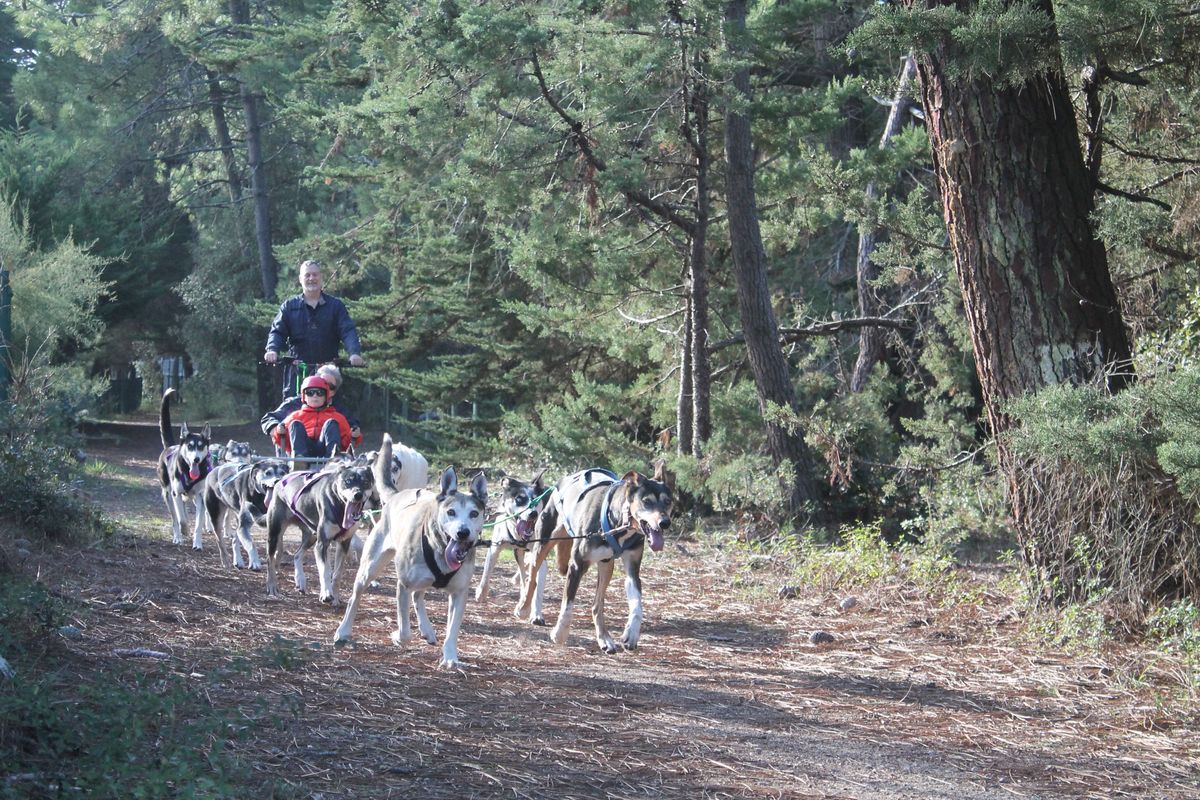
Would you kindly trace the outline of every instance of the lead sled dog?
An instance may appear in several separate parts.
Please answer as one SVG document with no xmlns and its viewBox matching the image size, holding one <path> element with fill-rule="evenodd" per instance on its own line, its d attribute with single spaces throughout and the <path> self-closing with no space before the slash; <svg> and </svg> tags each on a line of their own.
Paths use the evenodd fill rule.
<svg viewBox="0 0 1200 800">
<path fill-rule="evenodd" d="M 362 595 L 391 559 L 395 567 L 397 628 L 390 636 L 397 646 L 412 640 L 410 604 L 415 611 L 421 636 L 431 645 L 438 641 L 425 609 L 425 593 L 430 589 L 443 589 L 448 594 L 449 606 L 440 667 L 452 669 L 460 666 L 457 643 L 475 564 L 476 545 L 482 529 L 487 501 L 486 478 L 481 474 L 474 476 L 467 492 L 459 491 L 458 478 L 452 466 L 443 471 L 437 492 L 427 488 L 397 492 L 390 473 L 377 468 L 376 477 L 380 481 L 383 503 L 380 518 L 367 540 L 344 616 L 334 635 L 335 644 L 349 641 Z M 392 451 L 391 438 L 385 435 L 377 465 L 387 463 Z"/>
<path fill-rule="evenodd" d="M 172 521 L 172 540 L 174 544 L 182 544 L 182 530 L 187 521 L 187 502 L 194 499 L 196 514 L 192 546 L 194 550 L 203 550 L 202 534 L 205 524 L 205 510 L 203 502 L 203 482 L 211 469 L 210 448 L 212 443 L 210 426 L 206 424 L 200 432 L 190 431 L 186 422 L 181 424 L 179 443 L 175 442 L 170 419 L 169 406 L 177 391 L 171 387 L 163 395 L 160 405 L 159 431 L 162 449 L 158 458 L 157 469 L 162 495 Z M 226 566 L 224 552 L 218 539 L 217 546 L 221 555 L 222 565 Z"/>
</svg>

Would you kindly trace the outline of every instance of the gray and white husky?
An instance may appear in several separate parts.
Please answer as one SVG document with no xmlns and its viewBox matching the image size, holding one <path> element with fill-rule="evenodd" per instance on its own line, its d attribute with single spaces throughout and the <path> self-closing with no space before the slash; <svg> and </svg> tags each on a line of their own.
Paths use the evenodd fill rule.
<svg viewBox="0 0 1200 800">
<path fill-rule="evenodd" d="M 303 567 L 304 553 L 314 547 L 320 583 L 320 601 L 337 605 L 336 585 L 354 531 L 375 491 L 374 467 L 356 460 L 335 468 L 314 472 L 292 472 L 275 485 L 267 510 L 268 549 L 267 558 L 267 595 L 278 598 L 277 572 L 284 530 L 293 525 L 302 530 L 302 540 L 293 557 L 295 582 L 298 591 L 306 592 L 306 581 Z"/>
<path fill-rule="evenodd" d="M 224 463 L 217 466 L 205 479 L 204 497 L 208 528 L 216 535 L 223 567 L 226 563 L 222 543 L 229 515 L 233 514 L 236 525 L 231 544 L 233 567 L 243 568 L 242 551 L 246 553 L 246 563 L 251 570 L 258 571 L 263 568 L 251 534 L 252 525 L 264 525 L 268 499 L 273 488 L 289 471 L 288 463 L 277 459 L 268 459 L 253 463 Z"/>
<path fill-rule="evenodd" d="M 483 525 L 487 501 L 486 480 L 482 473 L 473 478 L 468 492 L 460 492 L 456 472 L 451 466 L 442 473 L 438 490 L 424 489 L 396 492 L 389 473 L 375 472 L 383 484 L 384 503 L 379 520 L 368 537 L 354 583 L 353 593 L 334 636 L 335 644 L 349 640 L 361 598 L 370 583 L 385 568 L 388 558 L 395 564 L 397 583 L 396 598 L 397 628 L 390 637 L 398 645 L 411 641 L 410 603 L 416 611 L 419 631 L 428 643 L 437 644 L 437 636 L 425 610 L 425 594 L 430 589 L 444 589 L 449 597 L 449 609 L 440 667 L 452 669 L 460 666 L 457 643 L 474 569 L 476 547 Z M 388 460 L 391 456 L 391 438 L 386 436 L 380 453 Z M 375 464 L 387 463 L 382 457 Z"/>
<path fill-rule="evenodd" d="M 533 539 L 538 519 L 545 507 L 547 491 L 543 481 L 544 470 L 539 472 L 530 480 L 523 480 L 514 476 L 505 476 L 500 482 L 499 517 L 492 529 L 491 540 L 475 595 L 476 601 L 485 602 L 489 594 L 490 578 L 502 551 L 511 550 L 516 564 L 520 593 L 524 593 L 527 576 L 526 560 L 532 561 L 535 544 Z M 535 624 L 544 625 L 542 602 L 547 564 L 543 561 L 540 567 L 530 620 Z"/>
<path fill-rule="evenodd" d="M 210 455 L 211 439 L 211 427 L 206 424 L 200 433 L 190 431 L 186 422 L 181 425 L 179 443 L 175 442 L 170 420 L 169 405 L 176 392 L 172 387 L 164 393 L 160 406 L 159 432 L 163 450 L 158 457 L 157 470 L 163 498 L 171 518 L 173 544 L 182 544 L 182 529 L 187 521 L 187 501 L 194 499 L 196 510 L 192 549 L 203 550 L 202 534 L 204 527 L 203 482 L 212 468 Z"/>
</svg>

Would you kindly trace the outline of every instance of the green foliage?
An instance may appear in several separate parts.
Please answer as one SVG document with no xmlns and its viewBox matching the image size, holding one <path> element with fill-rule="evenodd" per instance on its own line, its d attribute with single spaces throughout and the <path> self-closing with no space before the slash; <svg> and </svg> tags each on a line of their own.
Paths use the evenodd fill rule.
<svg viewBox="0 0 1200 800">
<path fill-rule="evenodd" d="M 13 348 L 17 355 L 41 351 L 57 359 L 64 350 L 94 345 L 105 328 L 95 311 L 112 287 L 99 276 L 107 260 L 89 254 L 86 247 L 80 247 L 67 238 L 48 251 L 39 251 L 32 239 L 28 222 L 20 223 L 21 214 L 16 201 L 0 196 L 0 259 L 10 270 L 13 295 Z"/>
<path fill-rule="evenodd" d="M 1181 656 L 1189 672 L 1193 688 L 1200 688 L 1200 607 L 1193 601 L 1183 600 L 1156 609 L 1147 619 L 1147 628 L 1149 636 L 1167 650 Z"/>
<path fill-rule="evenodd" d="M 95 397 L 100 387 L 83 378 L 80 370 L 25 362 L 13 376 L 8 403 L 0 405 L 0 518 L 13 520 L 25 529 L 56 538 L 93 536 L 108 531 L 110 524 L 79 494 L 76 477 L 79 466 L 74 457 L 75 431 L 82 405 Z"/>
<path fill-rule="evenodd" d="M 78 793 L 94 798 L 233 798 L 240 770 L 228 745 L 241 735 L 235 721 L 218 715 L 204 696 L 187 685 L 186 680 L 163 669 L 141 673 L 120 669 L 93 673 L 85 679 L 74 673 L 54 637 L 69 610 L 42 586 L 12 579 L 0 582 L 0 646 L 17 673 L 0 694 L 0 759 L 6 766 L 6 779 L 0 786 L 0 798 L 49 798 Z"/>
<path fill-rule="evenodd" d="M 909 542 L 893 544 L 884 536 L 880 521 L 867 524 L 844 526 L 839 532 L 834 543 L 828 543 L 815 533 L 794 534 L 781 540 L 778 545 L 793 563 L 792 573 L 797 581 L 827 591 L 861 588 L 884 583 L 902 583 L 913 587 L 934 599 L 949 603 L 967 599 L 967 595 L 955 572 L 952 554 L 936 546 Z"/>
<path fill-rule="evenodd" d="M 986 81 L 993 84 L 1017 86 L 1034 76 L 1062 68 L 1056 42 L 1057 33 L 1053 18 L 1036 4 L 1003 0 L 981 0 L 968 6 L 938 5 L 931 8 L 921 5 L 907 6 L 891 4 L 876 6 L 870 18 L 847 38 L 846 49 L 880 50 L 892 53 L 916 52 L 935 54 L 944 61 L 948 73 L 972 81 Z"/>
</svg>

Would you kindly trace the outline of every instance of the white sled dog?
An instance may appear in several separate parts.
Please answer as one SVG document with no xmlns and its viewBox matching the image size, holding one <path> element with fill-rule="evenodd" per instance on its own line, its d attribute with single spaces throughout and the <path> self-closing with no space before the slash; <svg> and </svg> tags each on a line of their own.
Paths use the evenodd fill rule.
<svg viewBox="0 0 1200 800">
<path fill-rule="evenodd" d="M 437 644 L 437 636 L 425 610 L 425 594 L 430 588 L 444 589 L 449 596 L 449 609 L 440 667 L 452 669 L 460 666 L 457 643 L 475 563 L 476 546 L 483 526 L 487 500 L 486 479 L 481 473 L 472 479 L 468 493 L 459 492 L 456 472 L 451 466 L 442 473 L 439 490 L 423 489 L 396 492 L 389 473 L 377 468 L 376 477 L 385 498 L 381 516 L 367 540 L 355 580 L 351 598 L 334 636 L 334 643 L 349 641 L 362 594 L 391 558 L 395 566 L 397 582 L 396 598 L 397 626 L 391 637 L 396 645 L 404 644 L 412 638 L 410 604 L 415 608 L 420 633 L 429 644 Z M 385 435 L 378 464 L 385 464 L 391 455 L 392 440 Z"/>
</svg>

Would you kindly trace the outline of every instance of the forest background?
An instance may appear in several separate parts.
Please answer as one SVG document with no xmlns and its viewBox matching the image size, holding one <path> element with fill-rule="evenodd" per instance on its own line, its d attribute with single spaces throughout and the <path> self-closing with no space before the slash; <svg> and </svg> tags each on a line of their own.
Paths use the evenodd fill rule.
<svg viewBox="0 0 1200 800">
<path fill-rule="evenodd" d="M 4 409 L 4 511 L 53 530 L 54 484 L 70 474 L 70 432 L 121 371 L 135 364 L 154 405 L 158 357 L 182 354 L 193 368 L 187 417 L 251 422 L 273 398 L 259 360 L 268 322 L 308 257 L 324 263 L 328 290 L 346 299 L 365 343 L 368 368 L 350 377 L 397 400 L 386 424 L 438 460 L 557 474 L 589 464 L 632 470 L 664 457 L 694 518 L 732 517 L 742 539 L 769 546 L 822 547 L 851 531 L 947 557 L 1010 554 L 1035 601 L 1088 604 L 1133 626 L 1164 618 L 1196 648 L 1200 562 L 1195 505 L 1200 484 L 1200 376 L 1194 364 L 1200 314 L 1195 268 L 1200 225 L 1196 7 L 1182 2 L 685 2 L 96 2 L 0 3 L 0 254 L 12 280 L 9 406 Z"/>
</svg>

